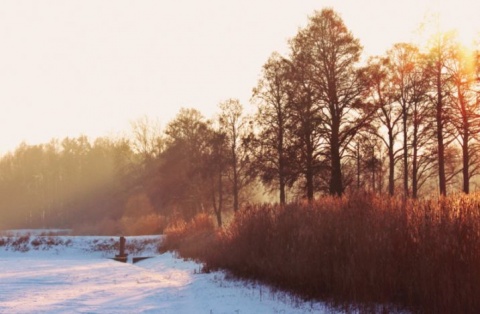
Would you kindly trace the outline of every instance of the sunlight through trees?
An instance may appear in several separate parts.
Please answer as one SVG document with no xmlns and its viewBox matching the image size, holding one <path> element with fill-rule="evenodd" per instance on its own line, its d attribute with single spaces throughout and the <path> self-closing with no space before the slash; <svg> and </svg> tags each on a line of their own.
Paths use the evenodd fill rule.
<svg viewBox="0 0 480 314">
<path fill-rule="evenodd" d="M 118 139 L 106 138 L 90 139 L 86 137 L 55 139 L 43 145 L 22 145 L 0 159 L 0 216 L 5 227 L 69 227 L 94 221 L 119 221 L 124 217 L 142 216 L 175 217 L 188 220 L 199 213 L 213 213 L 219 226 L 248 203 L 276 201 L 281 204 L 304 199 L 311 201 L 322 195 L 341 196 L 346 193 L 362 191 L 416 198 L 459 191 L 466 193 L 476 190 L 480 168 L 479 132 L 480 128 L 480 60 L 478 47 L 465 47 L 453 31 L 433 35 L 425 47 L 405 42 L 396 44 L 383 54 L 362 62 L 362 47 L 338 14 L 330 8 L 315 13 L 290 41 L 288 55 L 275 52 L 266 60 L 252 94 L 253 116 L 247 115 L 240 101 L 232 98 L 219 102 L 217 115 L 209 119 L 196 109 L 183 109 L 163 129 L 157 121 L 147 117 L 132 122 L 130 135 Z"/>
</svg>

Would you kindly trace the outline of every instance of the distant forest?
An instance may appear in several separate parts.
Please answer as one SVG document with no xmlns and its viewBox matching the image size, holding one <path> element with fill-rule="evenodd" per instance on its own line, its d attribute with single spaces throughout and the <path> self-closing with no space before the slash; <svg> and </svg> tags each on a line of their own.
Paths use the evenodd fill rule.
<svg viewBox="0 0 480 314">
<path fill-rule="evenodd" d="M 0 158 L 0 228 L 35 228 L 58 227 L 73 228 L 81 232 L 94 232 L 94 226 L 111 233 L 140 233 L 150 231 L 160 232 L 171 216 L 187 220 L 202 212 L 211 213 L 220 226 L 235 212 L 249 203 L 274 202 L 281 204 L 301 200 L 311 201 L 324 194 L 341 197 L 345 193 L 365 192 L 412 198 L 459 192 L 468 193 L 477 188 L 475 178 L 480 172 L 480 49 L 461 46 L 454 32 L 434 34 L 425 48 L 408 43 L 397 43 L 383 55 L 369 58 L 367 62 L 362 61 L 362 46 L 332 9 L 315 13 L 289 43 L 290 51 L 287 56 L 274 52 L 260 70 L 260 79 L 253 88 L 251 102 L 256 108 L 255 114 L 248 116 L 239 100 L 229 99 L 219 104 L 217 115 L 208 119 L 195 109 L 181 109 L 177 116 L 162 128 L 153 120 L 145 117 L 133 122 L 130 135 L 123 138 L 104 138 L 90 139 L 86 137 L 55 139 L 41 145 L 22 145 Z"/>
</svg>

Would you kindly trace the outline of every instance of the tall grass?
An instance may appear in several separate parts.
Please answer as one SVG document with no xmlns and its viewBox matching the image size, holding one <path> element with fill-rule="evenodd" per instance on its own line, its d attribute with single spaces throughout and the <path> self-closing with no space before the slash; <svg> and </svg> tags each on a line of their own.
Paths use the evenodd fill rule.
<svg viewBox="0 0 480 314">
<path fill-rule="evenodd" d="M 209 255 L 209 252 L 213 249 L 217 242 L 215 238 L 215 225 L 213 220 L 209 215 L 202 213 L 197 215 L 188 223 L 181 219 L 173 219 L 167 227 L 164 233 L 166 237 L 161 245 L 160 251 L 177 250 L 184 258 L 188 258 L 200 260 Z"/>
<path fill-rule="evenodd" d="M 338 304 L 385 304 L 427 313 L 480 313 L 480 195 L 450 197 L 424 201 L 406 201 L 372 195 L 353 195 L 348 197 L 338 198 L 325 197 L 311 204 L 305 203 L 290 204 L 284 207 L 269 205 L 255 206 L 244 209 L 237 214 L 230 225 L 202 242 L 190 256 L 204 261 L 207 269 L 223 268 L 243 277 L 262 280 L 281 288 L 293 291 L 306 297 L 330 300 Z M 181 243 L 181 237 L 177 238 L 175 243 Z"/>
</svg>

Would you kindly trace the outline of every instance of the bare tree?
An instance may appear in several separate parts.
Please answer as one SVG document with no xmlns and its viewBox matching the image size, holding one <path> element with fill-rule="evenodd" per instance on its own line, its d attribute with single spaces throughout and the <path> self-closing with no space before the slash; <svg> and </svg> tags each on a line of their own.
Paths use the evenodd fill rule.
<svg viewBox="0 0 480 314">
<path fill-rule="evenodd" d="M 362 106 L 359 100 L 364 87 L 361 78 L 361 71 L 356 67 L 361 54 L 362 48 L 359 42 L 346 27 L 339 15 L 331 9 L 325 9 L 311 16 L 309 25 L 300 31 L 291 43 L 292 49 L 292 60 L 298 71 L 303 71 L 312 93 L 309 98 L 316 106 L 319 113 L 318 117 L 321 121 L 321 131 L 328 149 L 328 156 L 330 163 L 330 175 L 329 192 L 333 195 L 342 195 L 344 191 L 344 185 L 342 181 L 342 156 L 346 148 L 359 129 L 370 119 L 374 111 L 372 107 Z"/>
<path fill-rule="evenodd" d="M 160 124 L 158 120 L 153 120 L 147 117 L 148 116 L 144 116 L 132 122 L 131 121 L 132 142 L 132 148 L 134 152 L 142 156 L 142 163 L 148 164 L 151 160 L 159 155 L 163 148 L 164 142 L 163 144 L 161 129 Z"/>
<path fill-rule="evenodd" d="M 205 204 L 210 203 L 209 185 L 204 183 L 205 179 L 204 171 L 205 163 L 205 156 L 210 146 L 211 128 L 211 122 L 205 119 L 199 111 L 194 109 L 186 109 L 182 108 L 174 120 L 169 123 L 166 128 L 166 149 L 162 152 L 159 162 L 157 183 L 156 185 L 158 197 L 162 200 L 163 206 L 181 210 L 184 218 L 190 218 L 200 212 L 205 210 Z"/>
<path fill-rule="evenodd" d="M 314 90 L 305 70 L 305 65 L 298 58 L 290 62 L 288 78 L 289 83 L 288 92 L 288 109 L 291 120 L 288 133 L 291 134 L 292 146 L 293 150 L 292 155 L 289 159 L 291 161 L 290 165 L 294 167 L 294 172 L 304 177 L 304 185 L 305 195 L 308 200 L 312 201 L 314 197 L 315 185 L 315 178 L 324 167 L 327 160 L 326 145 L 326 140 L 321 130 L 322 122 L 320 115 L 320 108 L 316 103 Z"/>
<path fill-rule="evenodd" d="M 210 191 L 213 210 L 219 227 L 222 227 L 223 221 L 222 217 L 225 201 L 225 186 L 224 181 L 228 168 L 228 150 L 226 139 L 226 135 L 222 132 L 214 127 L 210 133 L 208 147 L 205 153 L 204 173 L 210 183 Z"/>
<path fill-rule="evenodd" d="M 394 45 L 387 53 L 389 61 L 389 71 L 391 75 L 391 81 L 394 92 L 393 96 L 399 105 L 401 114 L 403 146 L 402 145 L 403 190 L 405 196 L 409 196 L 409 146 L 408 142 L 409 134 L 409 120 L 411 107 L 416 97 L 415 88 L 418 78 L 415 71 L 417 71 L 419 53 L 417 48 L 409 44 L 402 43 Z"/>
<path fill-rule="evenodd" d="M 430 80 L 432 88 L 430 92 L 430 101 L 434 108 L 436 129 L 435 134 L 437 142 L 438 175 L 439 181 L 439 193 L 444 196 L 447 194 L 447 180 L 445 164 L 445 152 L 449 139 L 446 139 L 448 124 L 451 122 L 449 118 L 449 99 L 452 77 L 448 70 L 448 63 L 450 62 L 452 53 L 452 33 L 438 33 L 433 37 L 431 46 L 427 58 L 428 66 L 427 66 L 430 76 Z"/>
<path fill-rule="evenodd" d="M 278 183 L 279 197 L 280 204 L 285 204 L 286 200 L 286 186 L 293 184 L 295 179 L 291 166 L 293 163 L 289 155 L 291 152 L 292 143 L 291 128 L 292 120 L 288 105 L 288 82 L 289 62 L 277 53 L 273 53 L 267 62 L 263 67 L 262 76 L 253 92 L 253 99 L 257 106 L 257 113 L 255 119 L 256 124 L 260 129 L 258 138 L 256 162 L 256 167 L 260 173 L 263 182 L 269 184 L 276 182 Z"/>
<path fill-rule="evenodd" d="M 366 96 L 379 109 L 375 117 L 381 124 L 380 132 L 374 132 L 384 144 L 387 150 L 389 167 L 388 176 L 388 191 L 390 195 L 394 195 L 395 185 L 395 165 L 398 159 L 397 156 L 400 150 L 395 148 L 397 137 L 401 131 L 399 124 L 402 117 L 402 112 L 396 105 L 391 75 L 388 58 L 370 58 L 365 76 L 366 76 L 369 87 Z M 383 134 L 385 129 L 387 135 Z"/>
<path fill-rule="evenodd" d="M 219 104 L 220 111 L 219 119 L 220 131 L 224 133 L 226 137 L 226 141 L 229 148 L 229 157 L 231 164 L 232 173 L 233 207 L 234 211 L 238 211 L 239 207 L 239 201 L 240 191 L 247 182 L 247 169 L 248 149 L 245 145 L 244 139 L 247 135 L 248 121 L 243 115 L 243 107 L 237 99 L 229 99 Z"/>
<path fill-rule="evenodd" d="M 479 93 L 479 83 L 477 80 L 476 71 L 478 67 L 477 62 L 476 53 L 461 46 L 458 42 L 454 48 L 451 61 L 449 64 L 448 69 L 452 77 L 454 88 L 452 93 L 453 99 L 452 103 L 453 109 L 452 121 L 456 131 L 456 138 L 462 150 L 462 174 L 463 192 L 467 194 L 470 192 L 470 180 L 472 176 L 478 173 L 478 161 L 471 158 L 476 156 L 474 149 L 478 147 L 472 144 L 478 140 L 478 134 L 480 131 L 480 117 L 479 112 L 480 108 Z"/>
</svg>

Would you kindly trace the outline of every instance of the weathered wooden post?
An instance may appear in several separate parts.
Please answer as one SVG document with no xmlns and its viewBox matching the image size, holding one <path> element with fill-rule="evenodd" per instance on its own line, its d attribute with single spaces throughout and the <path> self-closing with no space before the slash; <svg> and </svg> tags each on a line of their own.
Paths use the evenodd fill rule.
<svg viewBox="0 0 480 314">
<path fill-rule="evenodd" d="M 128 261 L 127 260 L 128 254 L 125 253 L 125 246 L 126 240 L 124 236 L 121 236 L 120 238 L 119 245 L 119 254 L 114 257 L 116 258 L 113 258 L 117 261 L 124 262 L 124 263 Z"/>
<path fill-rule="evenodd" d="M 126 240 L 124 236 L 121 236 L 120 239 L 119 256 L 125 256 L 125 246 Z"/>
</svg>

